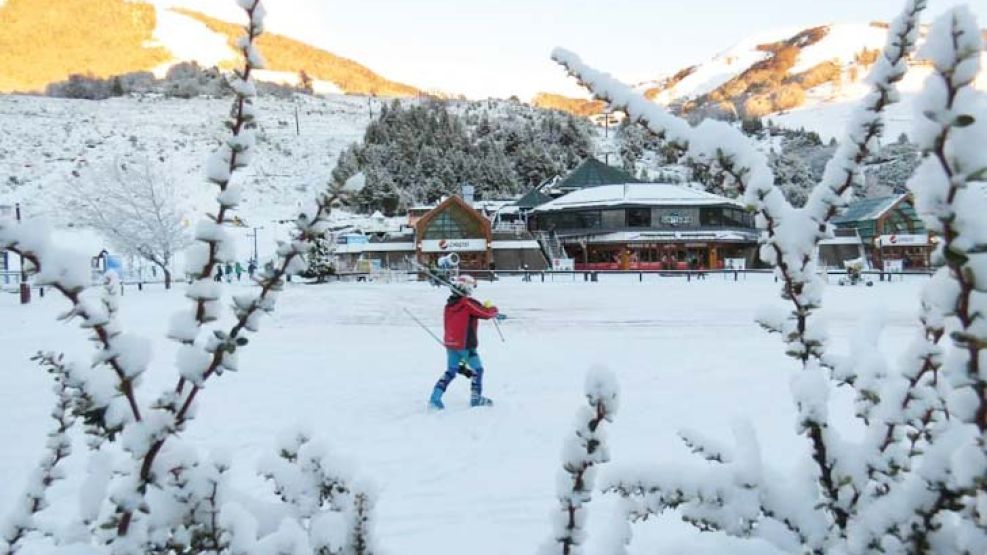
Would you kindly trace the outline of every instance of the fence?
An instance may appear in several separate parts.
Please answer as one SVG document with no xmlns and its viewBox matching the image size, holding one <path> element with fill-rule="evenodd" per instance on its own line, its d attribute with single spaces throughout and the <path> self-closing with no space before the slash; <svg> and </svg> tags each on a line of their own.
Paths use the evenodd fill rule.
<svg viewBox="0 0 987 555">
<path fill-rule="evenodd" d="M 773 269 L 719 269 L 712 270 L 573 270 L 569 271 L 479 270 L 467 272 L 478 279 L 491 281 L 504 277 L 519 277 L 525 282 L 583 281 L 592 283 L 608 276 L 636 277 L 640 283 L 647 278 L 675 278 L 689 280 L 717 279 L 737 281 L 746 280 L 749 275 L 773 275 Z M 324 282 L 359 281 L 391 283 L 424 280 L 424 274 L 414 270 L 383 270 L 378 272 L 346 272 L 327 276 Z M 932 275 L 932 270 L 920 271 L 913 270 L 891 273 L 873 270 L 859 272 L 865 281 L 888 282 L 917 276 L 928 277 Z M 163 288 L 163 279 L 149 280 L 124 279 L 120 281 L 121 294 L 131 291 L 140 291 L 149 286 Z M 0 290 L 16 294 L 20 277 L 19 272 L 0 272 Z M 821 274 L 828 283 L 834 275 L 838 281 L 849 279 L 847 271 L 829 270 Z M 33 289 L 44 297 L 44 287 L 30 283 Z M 186 282 L 175 279 L 172 284 L 180 286 Z M 249 276 L 244 275 L 243 283 L 251 283 Z M 303 280 L 299 283 L 315 283 L 311 280 Z"/>
<path fill-rule="evenodd" d="M 472 270 L 465 272 L 479 279 L 495 280 L 500 277 L 519 276 L 526 282 L 536 281 L 541 282 L 561 280 L 574 281 L 598 282 L 601 276 L 636 276 L 642 283 L 646 277 L 679 278 L 689 281 L 715 278 L 738 281 L 747 279 L 747 275 L 773 275 L 773 269 L 716 269 L 712 270 L 548 270 L 541 271 L 521 270 Z M 354 272 L 342 273 L 331 276 L 331 281 L 405 281 L 425 278 L 423 273 L 413 270 L 390 270 L 388 275 L 404 274 L 407 279 L 381 278 L 384 273 L 362 272 Z M 907 271 L 890 273 L 873 270 L 859 272 L 863 276 L 870 276 L 880 282 L 904 279 L 909 276 L 919 276 L 928 277 L 932 275 L 932 270 L 922 271 Z M 836 276 L 840 279 L 847 279 L 849 275 L 846 271 L 828 270 L 822 273 L 825 280 L 829 281 L 831 276 Z"/>
</svg>

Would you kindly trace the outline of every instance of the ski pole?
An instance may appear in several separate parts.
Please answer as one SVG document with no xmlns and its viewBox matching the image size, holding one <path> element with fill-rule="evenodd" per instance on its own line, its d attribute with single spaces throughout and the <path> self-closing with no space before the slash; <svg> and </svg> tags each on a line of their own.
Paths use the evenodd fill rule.
<svg viewBox="0 0 987 555">
<path fill-rule="evenodd" d="M 432 337 L 444 348 L 448 348 L 430 329 L 405 307 L 403 307 L 404 312 Z M 458 367 L 457 372 L 462 375 L 468 378 L 473 378 L 474 374 L 473 369 L 471 369 L 465 360 L 461 360 Z"/>
<path fill-rule="evenodd" d="M 403 309 L 405 313 L 444 348 L 447 347 L 438 336 L 422 322 L 412 313 L 405 307 Z"/>
<path fill-rule="evenodd" d="M 492 321 L 493 321 L 496 330 L 501 340 L 501 341 L 506 343 L 506 340 L 503 334 L 499 323 L 495 317 Z"/>
</svg>

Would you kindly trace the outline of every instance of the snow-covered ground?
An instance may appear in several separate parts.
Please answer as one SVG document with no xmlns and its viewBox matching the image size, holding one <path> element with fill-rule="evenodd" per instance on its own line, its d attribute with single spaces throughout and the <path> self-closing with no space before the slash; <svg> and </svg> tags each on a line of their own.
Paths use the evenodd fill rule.
<svg viewBox="0 0 987 555">
<path fill-rule="evenodd" d="M 421 283 L 347 283 L 316 286 L 293 284 L 279 300 L 279 307 L 241 357 L 241 372 L 210 381 L 186 437 L 205 449 L 230 449 L 239 465 L 237 483 L 248 489 L 262 487 L 247 478 L 261 454 L 272 450 L 277 435 L 301 422 L 351 462 L 357 474 L 378 484 L 380 497 L 377 509 L 379 540 L 388 553 L 529 554 L 548 536 L 560 448 L 581 403 L 584 374 L 593 363 L 603 363 L 616 373 L 622 389 L 620 412 L 609 430 L 613 464 L 658 461 L 701 464 L 674 436 L 679 427 L 691 427 L 730 443 L 731 422 L 741 418 L 753 420 L 769 464 L 789 468 L 805 453 L 806 445 L 796 434 L 788 381 L 793 366 L 782 353 L 781 342 L 754 323 L 755 313 L 765 304 L 780 303 L 772 277 L 760 275 L 734 282 L 715 275 L 704 282 L 653 276 L 602 276 L 600 283 L 564 280 L 525 283 L 513 278 L 479 286 L 477 298 L 494 300 L 510 318 L 502 325 L 507 341 L 501 343 L 491 325 L 481 326 L 481 351 L 487 370 L 487 393 L 497 404 L 489 409 L 467 409 L 468 383 L 459 377 L 446 396 L 448 411 L 429 414 L 424 403 L 445 362 L 440 348 L 401 311 L 406 306 L 438 330 L 446 292 Z M 48 377 L 27 359 L 38 349 L 62 349 L 82 357 L 91 349 L 80 330 L 54 320 L 67 303 L 52 293 L 24 307 L 10 294 L 0 296 L 0 471 L 0 500 L 8 502 L 19 492 L 42 447 L 52 400 Z M 869 287 L 829 287 L 824 311 L 838 352 L 844 350 L 859 321 L 868 314 L 887 311 L 884 348 L 898 347 L 915 327 L 915 300 L 924 277 Z M 173 383 L 173 344 L 162 339 L 168 316 L 183 300 L 180 290 L 126 291 L 121 317 L 124 326 L 154 339 L 156 358 L 140 390 L 147 398 Z M 635 525 L 632 553 L 774 553 L 766 544 L 744 544 L 695 532 L 672 516 Z M 613 500 L 597 497 L 589 507 L 591 548 L 613 508 Z M 75 495 L 71 484 L 58 484 L 53 496 Z M 84 448 L 79 443 L 73 465 L 81 465 Z"/>
<path fill-rule="evenodd" d="M 94 172 L 104 171 L 112 161 L 149 161 L 157 175 L 173 181 L 181 195 L 195 206 L 212 203 L 216 190 L 206 182 L 202 168 L 209 154 L 227 134 L 223 122 L 229 112 L 232 99 L 183 99 L 119 97 L 102 101 L 74 100 L 26 96 L 0 96 L 0 157 L 0 204 L 22 203 L 27 214 L 47 213 L 66 225 L 72 218 L 62 210 L 62 191 Z M 258 100 L 259 125 L 257 157 L 247 170 L 240 216 L 247 226 L 269 226 L 276 220 L 292 218 L 301 202 L 309 202 L 329 181 L 339 153 L 352 143 L 361 140 L 371 115 L 367 97 L 337 95 L 325 97 L 298 95 L 289 98 L 263 97 Z M 379 112 L 381 100 L 372 100 L 372 110 Z M 300 125 L 296 130 L 296 109 Z"/>
</svg>

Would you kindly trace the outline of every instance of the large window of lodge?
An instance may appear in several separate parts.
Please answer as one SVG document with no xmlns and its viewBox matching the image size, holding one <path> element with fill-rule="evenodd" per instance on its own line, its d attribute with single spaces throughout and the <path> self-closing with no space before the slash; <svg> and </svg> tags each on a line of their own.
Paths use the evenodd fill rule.
<svg viewBox="0 0 987 555">
<path fill-rule="evenodd" d="M 625 227 L 625 211 L 622 209 L 610 209 L 608 210 L 603 210 L 601 214 L 602 226 L 605 229 L 617 229 Z"/>
<path fill-rule="evenodd" d="M 723 209 L 720 207 L 712 207 L 708 208 L 702 208 L 700 212 L 701 221 L 701 225 L 705 227 L 721 227 L 723 224 L 723 214 L 722 216 Z"/>
<path fill-rule="evenodd" d="M 753 227 L 753 218 L 749 213 L 742 209 L 738 208 L 716 207 L 710 207 L 701 209 L 701 225 L 708 227 L 718 227 L 749 228 Z"/>
<path fill-rule="evenodd" d="M 581 228 L 586 229 L 597 229 L 601 227 L 602 221 L 601 213 L 598 209 L 593 211 L 584 211 L 579 213 Z"/>
<path fill-rule="evenodd" d="M 424 235 L 426 239 L 460 239 L 469 237 L 467 230 L 452 214 L 452 210 L 446 210 L 430 221 Z"/>
<path fill-rule="evenodd" d="M 753 221 L 751 215 L 744 210 L 736 208 L 730 208 L 728 209 L 723 209 L 723 225 L 727 227 L 753 227 Z"/>
<path fill-rule="evenodd" d="M 650 227 L 652 221 L 650 208 L 629 208 L 626 212 L 626 225 L 631 228 Z"/>
</svg>

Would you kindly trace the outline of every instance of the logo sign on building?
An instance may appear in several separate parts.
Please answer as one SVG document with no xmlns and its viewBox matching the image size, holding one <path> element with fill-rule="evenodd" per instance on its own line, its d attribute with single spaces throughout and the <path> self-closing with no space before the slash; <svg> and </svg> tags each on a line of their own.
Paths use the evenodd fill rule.
<svg viewBox="0 0 987 555">
<path fill-rule="evenodd" d="M 420 242 L 420 247 L 422 252 L 468 252 L 485 251 L 487 248 L 487 240 L 482 239 L 452 239 L 430 240 L 424 240 Z"/>
<path fill-rule="evenodd" d="M 660 219 L 661 223 L 671 226 L 678 226 L 689 225 L 692 223 L 692 219 L 689 215 L 676 212 L 671 212 L 661 216 Z"/>
<path fill-rule="evenodd" d="M 928 245 L 929 239 L 927 234 L 892 234 L 888 235 L 881 235 L 879 238 L 879 245 L 883 247 L 902 246 L 921 246 Z"/>
</svg>

